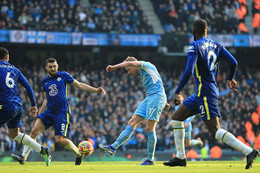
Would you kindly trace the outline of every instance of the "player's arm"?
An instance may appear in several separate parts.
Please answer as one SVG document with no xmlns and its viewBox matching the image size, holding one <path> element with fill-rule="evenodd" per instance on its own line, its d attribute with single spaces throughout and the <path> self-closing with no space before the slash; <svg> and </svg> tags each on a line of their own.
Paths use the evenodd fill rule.
<svg viewBox="0 0 260 173">
<path fill-rule="evenodd" d="M 124 62 L 114 65 L 109 65 L 106 67 L 106 71 L 109 72 L 113 71 L 119 68 L 135 67 L 139 67 L 137 68 L 141 67 L 141 62 L 139 61 L 124 61 Z"/>
<path fill-rule="evenodd" d="M 25 88 L 31 103 L 31 107 L 29 108 L 29 112 L 33 114 L 33 116 L 36 116 L 38 111 L 36 105 L 36 103 L 34 95 L 32 88 L 30 84 L 23 74 L 20 71 L 18 82 Z"/>
<path fill-rule="evenodd" d="M 171 105 L 167 102 L 165 105 L 164 110 L 168 111 L 170 109 Z"/>
<path fill-rule="evenodd" d="M 96 88 L 86 84 L 78 81 L 76 79 L 70 84 L 73 86 L 82 90 L 90 92 L 94 92 L 104 95 L 106 95 L 106 91 L 104 90 L 103 86 Z"/>
<path fill-rule="evenodd" d="M 197 50 L 195 48 L 195 44 L 191 44 L 188 49 L 187 52 L 188 61 L 187 61 L 185 70 L 182 76 L 178 86 L 176 90 L 175 91 L 175 96 L 174 101 L 175 105 L 178 105 L 182 103 L 183 99 L 183 98 L 180 94 L 180 92 L 189 80 L 192 75 L 192 73 L 194 70 L 196 64 L 197 58 Z"/>
<path fill-rule="evenodd" d="M 225 47 L 222 47 L 220 51 L 220 56 L 228 61 L 230 65 L 229 70 L 230 68 L 228 79 L 228 85 L 232 90 L 237 91 L 237 82 L 233 79 L 235 74 L 236 73 L 238 64 L 236 60 L 229 52 L 229 51 L 226 50 Z"/>
<path fill-rule="evenodd" d="M 194 115 L 190 117 L 185 120 L 185 122 L 190 123 L 195 117 L 195 115 Z"/>
<path fill-rule="evenodd" d="M 43 113 L 46 109 L 47 103 L 47 99 L 46 92 L 44 92 L 44 99 L 41 107 L 39 111 L 39 114 Z"/>
</svg>

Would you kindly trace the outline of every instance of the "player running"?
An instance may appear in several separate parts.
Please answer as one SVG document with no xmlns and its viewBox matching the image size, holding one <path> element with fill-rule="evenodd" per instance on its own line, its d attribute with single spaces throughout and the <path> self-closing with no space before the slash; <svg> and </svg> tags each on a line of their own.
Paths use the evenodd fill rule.
<svg viewBox="0 0 260 173">
<path fill-rule="evenodd" d="M 51 161 L 50 149 L 47 147 L 43 147 L 29 136 L 23 133 L 20 133 L 20 129 L 23 125 L 22 120 L 23 107 L 22 105 L 21 98 L 18 91 L 18 82 L 25 88 L 28 95 L 31 103 L 31 108 L 30 106 L 29 112 L 36 116 L 38 110 L 37 109 L 35 99 L 32 88 L 28 81 L 24 76 L 19 69 L 9 63 L 9 53 L 7 49 L 0 47 L 0 127 L 3 127 L 4 124 L 7 123 L 9 135 L 14 140 L 22 143 L 29 147 L 33 148 L 42 155 L 45 160 L 47 166 L 49 166 Z M 19 163 L 24 164 L 24 161 Z"/>
<path fill-rule="evenodd" d="M 184 144 L 184 126 L 183 121 L 187 118 L 200 112 L 200 114 L 209 131 L 213 137 L 224 142 L 228 145 L 238 150 L 243 152 L 247 159 L 246 169 L 250 168 L 255 158 L 259 155 L 259 151 L 248 146 L 241 142 L 232 134 L 221 128 L 219 121 L 220 113 L 218 103 L 219 91 L 216 80 L 219 60 L 224 59 L 228 61 L 230 65 L 230 72 L 228 78 L 228 85 L 232 90 L 237 91 L 237 83 L 233 78 L 237 68 L 237 62 L 233 56 L 221 45 L 217 42 L 207 38 L 208 27 L 206 20 L 200 19 L 194 22 L 192 30 L 195 41 L 191 43 L 187 51 L 188 60 L 185 71 L 175 92 L 175 101 L 178 105 L 182 96 L 180 92 L 193 74 L 196 86 L 196 93 L 184 100 L 183 104 L 181 104 L 179 108 L 173 115 L 174 138 L 177 151 L 176 157 L 162 164 L 169 166 L 186 166 L 186 162 Z"/>
<path fill-rule="evenodd" d="M 185 146 L 186 148 L 198 145 L 201 147 L 203 146 L 203 143 L 200 138 L 194 139 L 191 138 L 192 126 L 191 122 L 195 117 L 195 115 L 194 115 L 190 117 L 186 119 L 185 119 L 183 123 L 184 123 L 185 133 Z M 168 126 L 172 126 L 173 120 L 168 124 Z M 179 108 L 179 106 L 175 106 L 175 110 L 176 112 L 178 108 Z M 183 99 L 182 101 L 179 102 L 182 103 Z"/>
<path fill-rule="evenodd" d="M 45 92 L 44 97 L 45 97 L 41 108 L 40 113 L 37 117 L 36 121 L 30 135 L 34 140 L 43 131 L 54 125 L 55 130 L 55 138 L 56 142 L 64 147 L 68 150 L 72 151 L 76 156 L 75 165 L 80 165 L 82 161 L 82 155 L 72 141 L 68 139 L 70 131 L 70 124 L 69 120 L 70 116 L 70 109 L 69 104 L 67 98 L 67 84 L 70 84 L 75 87 L 85 91 L 94 92 L 105 95 L 106 94 L 105 90 L 101 87 L 95 88 L 84 83 L 78 81 L 72 77 L 69 73 L 62 71 L 58 71 L 58 66 L 56 58 L 49 58 L 46 60 L 46 64 L 45 68 L 49 75 L 43 79 L 42 83 L 44 92 Z M 15 155 L 16 159 L 25 162 L 32 148 L 25 146 L 21 155 Z"/>
<path fill-rule="evenodd" d="M 164 108 L 168 110 L 170 106 L 166 100 L 166 96 L 162 80 L 155 66 L 149 62 L 142 61 L 138 61 L 135 57 L 128 56 L 125 61 L 119 64 L 115 65 L 108 65 L 106 69 L 107 72 L 111 72 L 119 68 L 125 68 L 130 75 L 135 75 L 140 74 L 142 81 L 147 93 L 147 97 L 142 101 L 134 113 L 129 121 L 127 126 L 121 133 L 115 142 L 111 145 L 104 145 L 100 144 L 99 147 L 111 155 L 115 154 L 117 148 L 126 142 L 133 134 L 137 126 L 138 125 L 145 120 L 146 130 L 148 138 L 147 146 L 148 156 L 146 160 L 140 166 L 150 165 L 154 165 L 154 156 L 157 139 L 156 135 L 155 128 L 159 120 L 161 113 Z"/>
</svg>

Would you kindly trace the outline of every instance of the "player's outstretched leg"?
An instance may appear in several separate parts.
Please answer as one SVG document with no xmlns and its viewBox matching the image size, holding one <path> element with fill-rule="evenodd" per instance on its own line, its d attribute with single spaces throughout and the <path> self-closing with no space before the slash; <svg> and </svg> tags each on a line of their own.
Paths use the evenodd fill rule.
<svg viewBox="0 0 260 173">
<path fill-rule="evenodd" d="M 82 161 L 83 155 L 82 155 L 78 157 L 76 157 L 75 164 L 76 165 L 81 165 Z"/>
<path fill-rule="evenodd" d="M 145 160 L 144 161 L 141 165 L 140 163 L 140 166 L 147 166 L 154 165 L 154 161 L 153 161 L 147 159 Z"/>
<path fill-rule="evenodd" d="M 174 167 L 177 166 L 181 166 L 185 167 L 187 164 L 187 163 L 186 159 L 180 159 L 176 157 L 166 162 L 164 162 L 162 163 L 166 166 Z"/>
<path fill-rule="evenodd" d="M 43 145 L 40 153 L 41 155 L 44 159 L 46 163 L 46 166 L 49 166 L 51 162 L 52 156 L 51 158 L 50 149 L 47 147 L 43 147 Z"/>
<path fill-rule="evenodd" d="M 106 152 L 111 156 L 112 156 L 116 153 L 116 149 L 114 149 L 111 145 L 107 145 L 99 144 L 99 148 L 104 151 Z"/>
<path fill-rule="evenodd" d="M 24 165 L 26 161 L 24 157 L 20 154 L 21 155 L 11 154 L 12 158 L 17 161 L 22 165 Z"/>
<path fill-rule="evenodd" d="M 250 169 L 251 168 L 254 161 L 256 157 L 260 155 L 259 151 L 257 149 L 253 148 L 253 151 L 249 154 L 246 156 L 247 160 L 247 163 L 245 169 Z"/>
</svg>

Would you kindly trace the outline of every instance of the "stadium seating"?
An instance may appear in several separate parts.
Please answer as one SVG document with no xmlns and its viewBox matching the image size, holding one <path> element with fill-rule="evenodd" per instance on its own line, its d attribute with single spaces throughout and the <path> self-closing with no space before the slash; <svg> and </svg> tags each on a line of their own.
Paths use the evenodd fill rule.
<svg viewBox="0 0 260 173">
<path fill-rule="evenodd" d="M 116 73 L 106 73 L 104 69 L 98 68 L 94 70 L 90 68 L 86 70 L 82 67 L 76 67 L 68 71 L 78 80 L 95 86 L 104 85 L 108 95 L 105 97 L 92 93 L 82 92 L 73 87 L 69 87 L 69 98 L 72 111 L 71 116 L 71 130 L 70 137 L 77 145 L 81 140 L 91 138 L 95 143 L 95 147 L 100 143 L 112 143 L 119 134 L 124 128 L 135 109 L 140 102 L 145 96 L 145 92 L 138 78 L 129 77 L 125 71 L 120 70 Z M 244 125 L 247 121 L 252 125 L 251 115 L 257 108 L 257 103 L 255 97 L 259 95 L 259 84 L 256 79 L 259 72 L 255 73 L 254 68 L 246 71 L 238 71 L 239 76 L 238 81 L 240 87 L 238 93 L 227 91 L 226 73 L 222 73 L 218 78 L 221 96 L 219 101 L 222 118 L 222 127 L 232 132 L 236 136 L 242 136 L 246 143 L 254 144 L 247 135 Z M 174 148 L 173 136 L 171 134 L 172 128 L 166 126 L 170 120 L 174 110 L 174 105 L 172 101 L 173 91 L 177 87 L 179 76 L 183 69 L 178 70 L 178 66 L 174 71 L 163 68 L 157 65 L 164 81 L 165 86 L 168 98 L 172 107 L 169 111 L 163 111 L 162 115 L 157 127 L 158 140 L 157 149 L 161 150 Z M 20 69 L 33 85 L 38 107 L 42 106 L 43 94 L 41 90 L 41 81 L 44 76 L 44 69 L 38 66 L 31 68 L 26 64 Z M 193 127 L 193 138 L 200 137 L 203 141 L 208 140 L 208 148 L 218 145 L 222 148 L 228 148 L 230 147 L 217 142 L 214 138 L 210 137 L 202 121 L 197 117 L 192 121 Z M 142 125 L 140 125 L 129 142 L 120 149 L 132 148 L 142 152 L 146 147 L 144 138 L 146 134 Z M 32 127 L 35 118 L 27 116 L 30 103 L 24 92 L 20 91 L 24 104 L 23 131 L 29 133 Z M 6 134 L 7 128 L 0 128 L 1 151 L 21 150 L 21 145 L 15 145 Z M 47 144 L 54 149 L 54 129 L 50 129 L 38 137 L 38 142 Z M 185 89 L 184 96 L 186 97 L 193 93 L 194 81 L 190 81 L 190 85 Z M 250 130 L 255 134 L 259 133 L 259 126 L 253 126 Z M 63 148 L 56 146 L 56 151 Z M 255 140 L 258 146 L 260 140 Z M 93 67 L 98 67 L 98 65 L 93 65 Z"/>
<path fill-rule="evenodd" d="M 3 29 L 36 30 L 49 31 L 76 32 L 92 32 L 107 33 L 111 32 L 122 33 L 153 33 L 153 30 L 139 4 L 136 0 L 116 1 L 112 0 L 108 1 L 104 0 L 94 1 L 90 0 L 88 5 L 83 4 L 83 1 L 75 0 L 64 0 L 48 1 L 34 0 L 36 1 L 26 0 L 22 1 L 16 0 L 4 0 L 0 2 L 0 28 Z"/>
</svg>

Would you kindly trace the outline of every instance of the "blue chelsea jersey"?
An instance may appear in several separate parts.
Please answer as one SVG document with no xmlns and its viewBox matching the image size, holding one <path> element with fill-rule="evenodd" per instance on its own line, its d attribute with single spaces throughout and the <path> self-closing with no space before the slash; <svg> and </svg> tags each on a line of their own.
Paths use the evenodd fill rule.
<svg viewBox="0 0 260 173">
<path fill-rule="evenodd" d="M 198 97 L 203 96 L 213 96 L 218 97 L 219 95 L 219 91 L 216 80 L 218 69 L 218 65 L 220 58 L 219 53 L 220 55 L 220 51 L 223 47 L 217 42 L 210 39 L 204 38 L 203 38 L 196 41 L 192 43 L 187 51 L 188 56 L 192 56 L 194 58 L 198 57 L 197 58 L 197 63 L 195 64 L 195 68 L 193 72 L 193 75 L 195 79 L 196 85 L 196 89 L 197 95 Z"/>
<path fill-rule="evenodd" d="M 154 94 L 157 93 L 161 94 L 165 94 L 165 92 L 161 77 L 156 68 L 153 64 L 149 63 L 150 62 L 141 61 L 141 67 L 139 68 L 141 79 L 148 95 Z"/>
<path fill-rule="evenodd" d="M 73 82 L 75 80 L 74 79 L 69 73 L 65 72 L 57 72 L 57 75 L 53 77 L 48 76 L 43 79 L 42 82 L 43 89 L 46 93 L 47 101 L 47 110 L 51 111 L 52 112 L 69 111 L 69 104 L 67 98 L 67 86 L 68 82 L 69 84 Z"/>
<path fill-rule="evenodd" d="M 18 91 L 18 83 L 20 83 L 26 90 L 30 99 L 32 107 L 36 105 L 34 95 L 31 86 L 28 81 L 24 76 L 19 69 L 9 63 L 10 62 L 4 61 L 0 61 L 0 103 L 3 104 L 9 104 L 16 103 L 20 105 L 22 105 L 21 100 L 21 98 Z"/>
<path fill-rule="evenodd" d="M 232 80 L 235 74 L 237 66 L 237 62 L 233 56 L 221 45 L 217 42 L 208 38 L 200 38 L 200 39 L 191 43 L 187 50 L 188 61 L 186 67 L 186 68 L 178 87 L 174 93 L 179 93 L 184 86 L 187 82 L 192 73 L 195 80 L 196 90 L 196 95 L 199 97 L 207 96 L 219 98 L 219 91 L 216 78 L 217 78 L 218 67 L 220 59 L 223 58 L 229 62 L 230 66 L 229 68 L 230 72 L 228 78 L 230 80 Z"/>
</svg>

